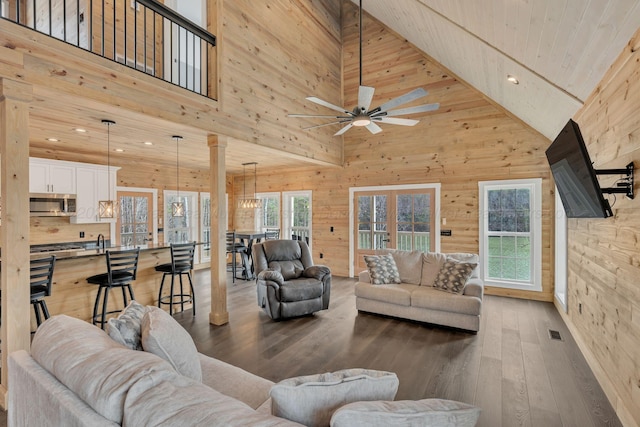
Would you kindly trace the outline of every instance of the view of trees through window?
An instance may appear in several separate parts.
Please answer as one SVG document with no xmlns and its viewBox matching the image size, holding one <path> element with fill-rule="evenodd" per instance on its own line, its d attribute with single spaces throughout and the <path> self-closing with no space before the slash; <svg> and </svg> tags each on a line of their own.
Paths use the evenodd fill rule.
<svg viewBox="0 0 640 427">
<path fill-rule="evenodd" d="M 295 195 L 291 197 L 292 211 L 292 216 L 291 218 L 292 222 L 291 230 L 292 236 L 294 235 L 300 238 L 309 238 L 310 221 L 311 221 L 309 209 L 310 207 L 310 197 L 305 195 L 301 196 Z"/>
<path fill-rule="evenodd" d="M 531 191 L 527 188 L 503 188 L 487 190 L 488 252 L 488 278 L 504 279 L 527 282 L 531 280 L 531 235 L 530 223 L 531 201 Z"/>
<path fill-rule="evenodd" d="M 149 216 L 151 211 L 149 204 L 149 196 L 120 195 L 119 202 L 120 215 L 119 219 L 120 229 L 120 245 L 126 246 L 141 245 L 147 244 L 150 239 L 150 220 Z"/>
</svg>

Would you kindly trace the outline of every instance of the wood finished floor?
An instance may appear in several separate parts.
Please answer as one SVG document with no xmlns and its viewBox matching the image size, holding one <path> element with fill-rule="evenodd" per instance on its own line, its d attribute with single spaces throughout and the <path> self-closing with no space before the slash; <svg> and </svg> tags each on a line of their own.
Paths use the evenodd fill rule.
<svg viewBox="0 0 640 427">
<path fill-rule="evenodd" d="M 238 281 L 228 287 L 229 324 L 217 327 L 207 323 L 210 310 L 209 273 L 204 270 L 196 272 L 197 316 L 193 317 L 190 309 L 174 316 L 192 335 L 200 351 L 276 382 L 294 376 L 326 372 L 355 367 L 393 371 L 399 376 L 400 384 L 396 400 L 437 397 L 462 401 L 479 406 L 482 410 L 478 427 L 510 427 L 514 426 L 555 427 L 622 426 L 553 304 L 490 296 L 485 296 L 480 330 L 477 335 L 455 330 L 357 312 L 353 293 L 354 279 L 333 277 L 330 309 L 311 316 L 277 322 L 272 321 L 257 307 L 255 282 Z M 548 335 L 548 329 L 560 331 L 563 341 L 551 341 Z M 7 426 L 6 412 L 0 411 L 0 427 Z"/>
<path fill-rule="evenodd" d="M 357 312 L 353 290 L 355 279 L 333 277 L 330 309 L 311 316 L 277 322 L 271 320 L 257 307 L 255 282 L 238 281 L 228 287 L 228 307 L 230 322 L 222 327 L 208 324 L 210 308 L 208 271 L 200 271 L 196 273 L 197 315 L 194 319 L 190 310 L 174 316 L 190 333 L 200 351 L 276 382 L 286 378 L 356 367 L 393 371 L 399 376 L 400 384 L 396 400 L 437 397 L 468 402 L 483 408 L 478 426 L 487 427 L 536 426 L 542 427 L 567 426 L 622 426 L 554 306 L 548 303 L 490 296 L 485 297 L 480 330 L 477 335 L 441 327 Z M 562 342 L 549 339 L 549 329 L 560 331 Z"/>
</svg>

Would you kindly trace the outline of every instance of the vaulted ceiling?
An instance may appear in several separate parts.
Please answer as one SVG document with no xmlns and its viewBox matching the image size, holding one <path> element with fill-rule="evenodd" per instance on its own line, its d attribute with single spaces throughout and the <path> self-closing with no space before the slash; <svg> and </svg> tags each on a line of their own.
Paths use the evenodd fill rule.
<svg viewBox="0 0 640 427">
<path fill-rule="evenodd" d="M 364 10 L 513 114 L 550 139 L 554 138 L 569 118 L 573 116 L 597 86 L 604 74 L 640 26 L 640 0 L 395 0 L 391 1 L 361 0 Z M 519 81 L 518 86 L 507 82 L 507 75 L 514 75 Z M 640 41 L 636 39 L 634 48 L 640 48 Z"/>
</svg>

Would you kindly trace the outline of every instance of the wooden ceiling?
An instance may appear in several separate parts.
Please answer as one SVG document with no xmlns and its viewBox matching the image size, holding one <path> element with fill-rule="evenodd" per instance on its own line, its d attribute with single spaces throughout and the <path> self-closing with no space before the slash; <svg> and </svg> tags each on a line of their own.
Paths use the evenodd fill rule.
<svg viewBox="0 0 640 427">
<path fill-rule="evenodd" d="M 501 0 L 466 1 L 458 0 L 404 0 L 384 1 L 362 0 L 363 9 L 477 89 L 550 139 L 554 138 L 569 118 L 573 116 L 596 88 L 603 76 L 639 27 L 640 23 L 640 0 L 604 0 L 595 2 L 584 0 Z M 507 74 L 515 75 L 520 82 L 517 86 L 506 82 Z M 636 40 L 634 48 L 640 48 L 640 40 Z M 366 51 L 363 60 L 366 71 Z"/>
<path fill-rule="evenodd" d="M 396 0 L 392 2 L 363 0 L 365 11 L 541 133 L 551 140 L 595 89 L 602 76 L 628 42 L 640 23 L 640 0 L 607 0 L 599 2 L 580 0 L 488 0 L 481 2 L 466 2 L 443 0 Z M 82 102 L 39 88 L 31 107 L 31 156 L 66 159 L 79 158 L 92 163 L 106 163 L 106 129 L 100 120 L 109 118 L 118 124 L 110 129 L 111 149 L 124 148 L 124 153 L 111 152 L 111 164 L 122 166 L 142 161 L 158 165 L 175 165 L 176 149 L 172 134 L 184 136 L 180 146 L 180 164 L 195 169 L 208 169 L 207 135 L 203 131 L 190 127 L 181 127 L 169 122 L 103 104 Z M 226 161 L 228 173 L 242 174 L 242 162 L 257 161 L 260 169 L 297 168 L 305 165 L 299 157 L 283 156 L 280 151 L 237 140 L 229 140 Z M 513 74 L 521 81 L 517 87 L 506 82 L 506 74 Z M 366 42 L 363 54 L 363 84 L 366 84 Z M 89 131 L 82 134 L 73 130 L 78 126 Z M 50 137 L 57 138 L 59 142 L 46 141 Z"/>
</svg>

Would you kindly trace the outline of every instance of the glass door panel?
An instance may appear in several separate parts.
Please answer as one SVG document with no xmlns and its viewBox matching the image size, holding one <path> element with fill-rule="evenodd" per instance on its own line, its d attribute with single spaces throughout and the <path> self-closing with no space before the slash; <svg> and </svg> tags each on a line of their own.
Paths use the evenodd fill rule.
<svg viewBox="0 0 640 427">
<path fill-rule="evenodd" d="M 118 215 L 117 222 L 116 244 L 123 246 L 145 245 L 152 241 L 152 213 L 151 209 L 152 205 L 152 193 L 124 192 L 118 192 L 118 196 L 120 209 L 120 215 Z"/>
</svg>

